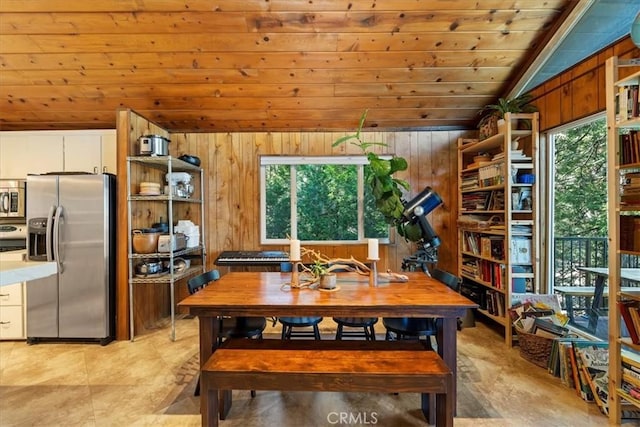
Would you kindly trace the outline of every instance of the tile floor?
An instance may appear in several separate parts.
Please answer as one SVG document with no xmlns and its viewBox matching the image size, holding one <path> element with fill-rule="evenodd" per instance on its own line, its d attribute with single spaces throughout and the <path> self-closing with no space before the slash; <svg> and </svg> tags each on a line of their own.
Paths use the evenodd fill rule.
<svg viewBox="0 0 640 427">
<path fill-rule="evenodd" d="M 197 319 L 182 319 L 177 322 L 177 341 L 169 341 L 168 328 L 137 337 L 135 342 L 121 341 L 107 345 L 42 343 L 29 346 L 23 342 L 0 342 L 0 426 L 200 426 L 199 401 L 193 395 L 198 365 L 197 350 L 198 340 Z M 594 404 L 586 403 L 544 370 L 522 359 L 516 349 L 506 349 L 500 335 L 478 321 L 475 328 L 466 328 L 459 333 L 459 373 L 458 412 L 454 426 L 584 426 L 606 426 L 607 421 Z M 353 425 L 373 425 L 394 427 L 426 425 L 419 409 L 418 394 L 394 395 L 390 394 L 277 392 L 259 391 L 253 400 L 245 390 L 234 393 L 234 405 L 227 420 L 221 422 L 221 426 L 288 426 L 303 427 Z"/>
</svg>

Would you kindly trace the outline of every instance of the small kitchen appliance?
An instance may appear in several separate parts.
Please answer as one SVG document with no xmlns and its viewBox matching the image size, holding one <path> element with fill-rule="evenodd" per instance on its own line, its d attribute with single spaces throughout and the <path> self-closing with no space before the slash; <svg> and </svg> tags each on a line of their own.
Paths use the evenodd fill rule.
<svg viewBox="0 0 640 427">
<path fill-rule="evenodd" d="M 157 251 L 161 253 L 178 251 L 187 248 L 187 239 L 184 233 L 176 233 L 172 235 L 166 234 L 160 235 L 158 240 Z"/>
<path fill-rule="evenodd" d="M 168 138 L 158 135 L 146 135 L 138 137 L 139 149 L 139 155 L 148 156 L 169 156 L 169 145 L 170 141 Z"/>
<path fill-rule="evenodd" d="M 15 219 L 25 218 L 26 196 L 26 184 L 25 180 L 0 180 L 0 218 L 17 218 Z"/>
<path fill-rule="evenodd" d="M 194 188 L 193 183 L 191 185 L 192 177 L 189 173 L 183 172 L 172 172 L 165 175 L 166 182 L 168 183 L 171 191 L 171 194 L 175 197 L 188 198 L 193 194 Z"/>
</svg>

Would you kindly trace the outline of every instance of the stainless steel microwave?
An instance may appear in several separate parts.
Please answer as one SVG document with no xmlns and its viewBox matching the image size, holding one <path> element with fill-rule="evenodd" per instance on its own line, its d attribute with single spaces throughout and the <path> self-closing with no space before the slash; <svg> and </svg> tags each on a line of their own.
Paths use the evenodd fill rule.
<svg viewBox="0 0 640 427">
<path fill-rule="evenodd" d="M 26 180 L 0 180 L 0 218 L 25 218 L 26 214 Z"/>
</svg>

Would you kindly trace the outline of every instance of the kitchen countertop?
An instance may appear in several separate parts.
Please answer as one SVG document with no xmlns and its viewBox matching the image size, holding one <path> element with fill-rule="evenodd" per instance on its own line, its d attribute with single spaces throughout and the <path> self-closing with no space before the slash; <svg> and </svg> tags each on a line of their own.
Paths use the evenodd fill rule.
<svg viewBox="0 0 640 427">
<path fill-rule="evenodd" d="M 48 262 L 26 261 L 10 259 L 11 260 L 5 259 L 0 255 L 0 286 L 8 285 L 21 282 L 37 279 L 53 275 L 57 273 L 57 266 L 56 262 Z"/>
</svg>

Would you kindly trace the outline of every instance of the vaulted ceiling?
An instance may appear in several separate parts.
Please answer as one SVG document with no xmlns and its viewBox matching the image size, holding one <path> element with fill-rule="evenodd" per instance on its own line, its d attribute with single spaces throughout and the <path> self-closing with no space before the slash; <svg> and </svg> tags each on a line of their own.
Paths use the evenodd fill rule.
<svg viewBox="0 0 640 427">
<path fill-rule="evenodd" d="M 53 0 L 1 0 L 0 9 L 0 130 L 114 128 L 117 108 L 130 108 L 170 131 L 198 132 L 354 129 L 363 109 L 369 109 L 367 126 L 388 129 L 435 129 L 475 127 L 478 109 L 508 92 L 576 4 L 576 0 L 395 0 L 216 0 L 111 0 L 91 1 Z"/>
</svg>

